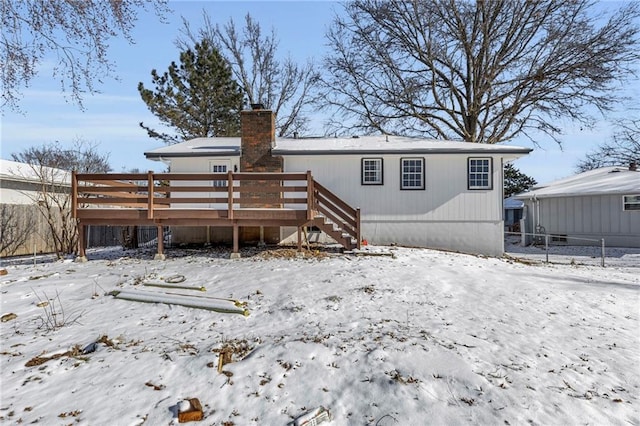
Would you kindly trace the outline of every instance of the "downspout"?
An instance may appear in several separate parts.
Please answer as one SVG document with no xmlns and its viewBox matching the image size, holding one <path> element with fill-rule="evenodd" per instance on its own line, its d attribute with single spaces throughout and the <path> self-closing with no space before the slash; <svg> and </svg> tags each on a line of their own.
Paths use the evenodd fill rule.
<svg viewBox="0 0 640 426">
<path fill-rule="evenodd" d="M 533 201 L 536 207 L 536 216 L 535 214 L 536 221 L 535 219 L 536 225 L 536 233 L 539 228 L 540 230 L 540 200 L 538 200 L 538 198 L 534 193 L 533 197 Z"/>
</svg>

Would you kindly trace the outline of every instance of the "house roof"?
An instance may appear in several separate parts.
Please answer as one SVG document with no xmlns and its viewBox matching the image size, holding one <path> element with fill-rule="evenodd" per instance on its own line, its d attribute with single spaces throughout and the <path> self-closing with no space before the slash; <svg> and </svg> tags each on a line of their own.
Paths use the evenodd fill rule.
<svg viewBox="0 0 640 426">
<path fill-rule="evenodd" d="M 53 179 L 56 183 L 65 184 L 63 183 L 70 184 L 71 179 L 70 177 L 71 173 L 61 169 L 46 167 L 33 166 L 29 164 L 7 160 L 0 159 L 0 180 L 30 182 L 40 182 L 43 177 L 47 179 Z"/>
<path fill-rule="evenodd" d="M 508 209 L 520 209 L 524 207 L 524 202 L 515 198 L 513 196 L 507 198 L 503 200 L 503 208 Z"/>
<path fill-rule="evenodd" d="M 276 142 L 276 146 L 272 152 L 276 155 L 364 155 L 387 154 L 411 155 L 422 154 L 510 154 L 518 157 L 532 152 L 530 148 L 502 145 L 470 143 L 458 141 L 426 139 L 396 136 L 377 135 L 373 136 L 330 138 L 296 139 L 281 139 Z"/>
<path fill-rule="evenodd" d="M 627 168 L 621 167 L 605 167 L 603 168 L 595 169 L 562 179 L 554 181 L 548 184 L 536 187 L 529 191 L 515 195 L 517 199 L 543 198 L 572 196 L 579 196 L 609 194 L 640 194 L 640 172 L 636 171 L 632 171 Z"/>
<path fill-rule="evenodd" d="M 144 153 L 147 159 L 156 160 L 161 160 L 164 158 L 193 157 L 240 156 L 240 151 L 241 141 L 240 137 L 204 137 L 193 139 L 159 148 Z"/>
<path fill-rule="evenodd" d="M 285 138 L 276 140 L 272 153 L 276 155 L 375 155 L 388 154 L 407 155 L 430 154 L 483 154 L 488 155 L 495 154 L 508 155 L 516 158 L 529 153 L 532 149 L 516 146 L 483 144 L 454 141 L 413 138 L 408 137 L 378 135 L 374 136 L 329 138 L 313 138 L 295 139 Z M 145 152 L 145 156 L 149 159 L 156 159 L 181 157 L 240 156 L 240 137 L 228 137 L 226 138 L 199 138 Z"/>
</svg>

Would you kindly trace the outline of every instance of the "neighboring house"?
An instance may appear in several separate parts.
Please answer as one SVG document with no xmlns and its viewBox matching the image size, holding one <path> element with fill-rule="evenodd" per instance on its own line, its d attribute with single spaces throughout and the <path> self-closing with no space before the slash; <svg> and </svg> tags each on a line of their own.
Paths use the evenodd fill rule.
<svg viewBox="0 0 640 426">
<path fill-rule="evenodd" d="M 56 183 L 55 189 L 68 192 L 70 187 L 70 173 L 62 170 L 49 168 L 36 169 L 28 164 L 0 159 L 0 188 L 1 230 L 4 250 L 0 251 L 0 256 L 55 252 L 55 247 L 51 241 L 49 227 L 37 204 L 42 188 L 42 177 L 54 179 Z"/>
<path fill-rule="evenodd" d="M 516 195 L 515 198 L 525 202 L 524 220 L 526 233 L 550 234 L 552 241 L 566 243 L 572 245 L 599 245 L 602 238 L 607 246 L 628 247 L 640 247 L 640 175 L 634 163 L 629 168 L 621 167 L 606 167 L 585 172 L 541 186 L 536 187 L 529 191 Z"/>
<path fill-rule="evenodd" d="M 171 173 L 200 172 L 311 172 L 313 178 L 353 207 L 360 208 L 362 238 L 373 244 L 393 244 L 434 248 L 487 255 L 502 255 L 504 247 L 503 196 L 503 165 L 529 153 L 532 149 L 520 147 L 431 140 L 391 136 L 373 136 L 344 138 L 275 139 L 274 115 L 270 110 L 255 110 L 242 112 L 242 136 L 238 138 L 199 138 L 145 152 L 147 159 L 166 162 Z M 176 228 L 172 231 L 174 243 L 216 241 L 210 228 L 204 233 L 201 228 L 181 235 Z M 282 241 L 290 237 L 294 230 L 282 228 L 276 238 Z M 262 166 L 255 166 L 257 159 Z"/>
<path fill-rule="evenodd" d="M 515 231 L 519 229 L 519 223 L 521 218 L 523 214 L 524 202 L 513 197 L 505 198 L 503 202 L 504 210 L 504 224 L 506 228 L 511 232 Z"/>
</svg>

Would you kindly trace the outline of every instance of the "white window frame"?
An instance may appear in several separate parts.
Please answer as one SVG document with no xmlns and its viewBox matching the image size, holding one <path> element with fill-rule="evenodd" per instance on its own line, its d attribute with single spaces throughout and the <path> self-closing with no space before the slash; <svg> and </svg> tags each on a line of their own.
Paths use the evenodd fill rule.
<svg viewBox="0 0 640 426">
<path fill-rule="evenodd" d="M 361 158 L 361 185 L 383 185 L 383 158 Z"/>
<path fill-rule="evenodd" d="M 425 190 L 425 159 L 422 157 L 408 157 L 400 159 L 400 190 Z M 411 163 L 418 164 L 420 165 L 420 170 L 407 170 L 406 167 L 411 167 Z M 419 177 L 419 181 L 415 177 Z"/>
<path fill-rule="evenodd" d="M 493 158 L 489 157 L 469 157 L 467 164 L 467 182 L 469 190 L 493 190 Z M 482 167 L 482 170 L 479 170 L 478 167 Z M 482 184 L 483 181 L 486 181 L 486 184 Z M 477 183 L 481 181 L 481 184 Z"/>
<path fill-rule="evenodd" d="M 631 195 L 623 195 L 622 199 L 623 203 L 623 211 L 640 211 L 640 194 L 633 194 Z"/>
</svg>

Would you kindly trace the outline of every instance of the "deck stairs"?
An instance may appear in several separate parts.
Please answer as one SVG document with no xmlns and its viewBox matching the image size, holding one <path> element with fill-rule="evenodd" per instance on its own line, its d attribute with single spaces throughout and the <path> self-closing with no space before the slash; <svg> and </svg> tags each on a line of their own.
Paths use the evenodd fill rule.
<svg viewBox="0 0 640 426">
<path fill-rule="evenodd" d="M 347 250 L 351 250 L 355 248 L 360 248 L 360 210 L 352 207 L 325 187 L 315 181 L 313 183 L 313 217 L 312 224 L 324 232 Z"/>
<path fill-rule="evenodd" d="M 312 225 L 318 227 L 322 231 L 333 239 L 347 250 L 352 250 L 358 247 L 358 241 L 347 232 L 344 231 L 341 227 L 325 217 L 319 214 L 313 221 Z"/>
</svg>

